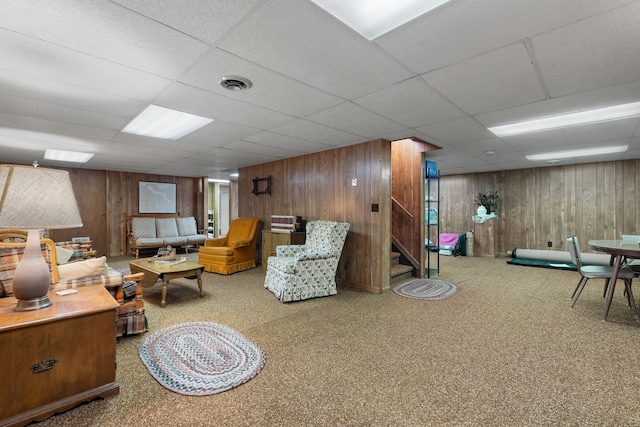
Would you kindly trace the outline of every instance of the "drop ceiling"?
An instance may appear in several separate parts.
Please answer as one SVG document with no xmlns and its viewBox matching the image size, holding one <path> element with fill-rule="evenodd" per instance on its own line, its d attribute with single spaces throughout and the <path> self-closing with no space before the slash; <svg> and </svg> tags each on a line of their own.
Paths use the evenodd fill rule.
<svg viewBox="0 0 640 427">
<path fill-rule="evenodd" d="M 351 145 L 377 138 L 394 139 L 417 137 L 442 148 L 431 153 L 443 175 L 548 166 L 546 162 L 530 162 L 524 156 L 547 151 L 629 144 L 628 152 L 595 157 L 563 159 L 560 164 L 640 158 L 640 122 L 637 118 L 497 139 L 487 127 L 543 116 L 640 101 L 640 0 L 454 0 L 370 42 L 309 0 L 158 1 L 137 0 L 0 0 L 0 161 L 55 166 L 79 166 L 42 159 L 46 148 L 96 153 L 82 168 L 224 179 L 241 167 Z M 172 142 L 123 133 L 121 129 L 150 103 L 215 119 L 210 125 Z M 217 83 L 223 75 L 243 76 L 254 84 L 248 91 L 228 91 Z"/>
</svg>

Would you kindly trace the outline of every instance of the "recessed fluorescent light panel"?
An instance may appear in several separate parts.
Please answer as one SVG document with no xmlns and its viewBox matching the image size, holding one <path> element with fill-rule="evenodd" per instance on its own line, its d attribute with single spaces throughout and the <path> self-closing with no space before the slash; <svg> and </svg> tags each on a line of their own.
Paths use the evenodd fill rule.
<svg viewBox="0 0 640 427">
<path fill-rule="evenodd" d="M 524 156 L 529 160 L 534 161 L 539 161 L 552 160 L 564 158 L 598 155 L 618 153 L 627 151 L 629 145 L 624 145 L 620 146 L 616 146 L 587 149 L 582 149 L 563 151 Z"/>
<path fill-rule="evenodd" d="M 180 138 L 212 122 L 213 119 L 182 112 L 154 105 L 150 105 L 125 127 L 122 132 L 164 139 L 175 140 Z"/>
<path fill-rule="evenodd" d="M 73 151 L 58 150 L 52 149 L 45 149 L 44 159 L 50 160 L 66 162 L 85 163 L 93 157 L 94 153 L 79 152 Z"/>
<path fill-rule="evenodd" d="M 445 3 L 450 0 L 311 0 L 317 5 L 368 39 L 372 40 Z"/>
<path fill-rule="evenodd" d="M 640 102 L 631 103 L 591 110 L 525 121 L 501 126 L 491 127 L 487 128 L 498 137 L 504 137 L 527 133 L 595 123 L 605 122 L 640 116 Z"/>
</svg>

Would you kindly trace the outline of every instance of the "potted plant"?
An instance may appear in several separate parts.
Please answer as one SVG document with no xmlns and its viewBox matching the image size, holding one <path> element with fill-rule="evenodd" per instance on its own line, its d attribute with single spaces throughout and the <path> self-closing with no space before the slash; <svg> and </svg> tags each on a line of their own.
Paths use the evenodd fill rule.
<svg viewBox="0 0 640 427">
<path fill-rule="evenodd" d="M 479 193 L 477 199 L 476 197 L 475 202 L 478 206 L 478 215 L 485 215 L 488 213 L 494 213 L 496 212 L 499 196 L 497 191 L 492 191 L 494 192 Z M 482 210 L 485 213 L 481 213 Z"/>
</svg>

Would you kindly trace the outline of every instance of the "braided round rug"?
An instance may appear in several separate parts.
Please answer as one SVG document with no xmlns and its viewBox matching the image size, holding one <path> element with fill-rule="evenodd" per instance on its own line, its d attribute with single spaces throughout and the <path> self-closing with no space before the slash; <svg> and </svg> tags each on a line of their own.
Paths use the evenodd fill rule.
<svg viewBox="0 0 640 427">
<path fill-rule="evenodd" d="M 459 291 L 459 287 L 457 285 L 439 280 L 431 279 L 415 279 L 395 287 L 393 290 L 396 294 L 409 298 L 427 300 L 440 300 L 448 298 L 454 295 Z"/>
<path fill-rule="evenodd" d="M 266 358 L 263 351 L 254 343 L 236 331 L 224 325 L 208 322 L 191 322 L 174 325 L 158 331 L 148 336 L 139 347 L 139 356 L 153 377 L 163 386 L 170 390 L 180 394 L 195 396 L 201 396 L 219 393 L 245 383 L 257 375 L 265 364 Z"/>
</svg>

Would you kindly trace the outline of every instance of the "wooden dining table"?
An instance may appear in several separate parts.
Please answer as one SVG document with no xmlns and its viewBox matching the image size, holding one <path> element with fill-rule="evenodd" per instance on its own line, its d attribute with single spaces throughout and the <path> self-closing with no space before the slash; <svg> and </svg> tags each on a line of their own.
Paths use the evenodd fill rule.
<svg viewBox="0 0 640 427">
<path fill-rule="evenodd" d="M 611 257 L 610 265 L 613 266 L 614 272 L 609 282 L 614 285 L 618 278 L 619 271 L 623 266 L 623 261 L 630 262 L 635 259 L 640 259 L 640 244 L 637 242 L 624 242 L 621 240 L 590 240 L 588 243 L 591 249 L 609 254 Z M 605 318 L 606 319 L 613 296 L 614 286 L 607 286 Z M 634 309 L 636 313 L 636 320 L 638 320 L 637 308 L 633 299 Z"/>
</svg>

